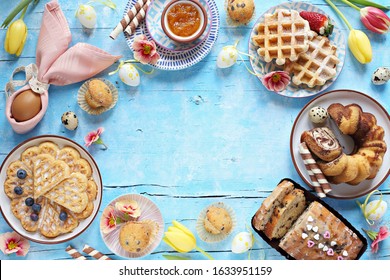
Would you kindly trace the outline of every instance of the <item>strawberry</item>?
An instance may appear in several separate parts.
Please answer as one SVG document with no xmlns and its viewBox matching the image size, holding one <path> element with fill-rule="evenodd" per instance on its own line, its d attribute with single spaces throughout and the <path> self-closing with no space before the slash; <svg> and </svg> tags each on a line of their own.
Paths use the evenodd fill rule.
<svg viewBox="0 0 390 280">
<path fill-rule="evenodd" d="M 333 31 L 333 24 L 330 23 L 330 21 L 327 16 L 316 12 L 300 11 L 300 16 L 309 22 L 310 28 L 312 30 L 316 32 L 320 35 L 327 36 L 331 35 Z"/>
</svg>

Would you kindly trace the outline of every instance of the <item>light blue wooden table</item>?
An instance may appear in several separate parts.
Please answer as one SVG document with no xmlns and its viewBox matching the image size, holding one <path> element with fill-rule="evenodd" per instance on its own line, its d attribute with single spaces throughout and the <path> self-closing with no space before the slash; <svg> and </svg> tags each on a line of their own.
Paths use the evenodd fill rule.
<svg viewBox="0 0 390 280">
<path fill-rule="evenodd" d="M 166 229 L 175 218 L 195 232 L 195 226 L 198 215 L 203 208 L 212 203 L 221 201 L 234 208 L 239 222 L 231 236 L 222 242 L 214 244 L 207 244 L 198 239 L 198 245 L 217 259 L 247 259 L 247 254 L 232 254 L 230 246 L 233 236 L 250 225 L 250 220 L 264 199 L 282 178 L 289 177 L 307 187 L 296 172 L 290 156 L 289 145 L 290 132 L 295 118 L 301 109 L 311 98 L 296 99 L 283 97 L 267 91 L 256 77 L 248 73 L 242 62 L 229 69 L 221 70 L 216 67 L 216 56 L 223 46 L 239 41 L 238 48 L 247 53 L 249 35 L 255 19 L 248 26 L 232 27 L 227 24 L 223 0 L 217 0 L 221 23 L 218 39 L 210 54 L 198 64 L 185 70 L 173 72 L 156 70 L 151 76 L 141 74 L 141 85 L 135 88 L 127 86 L 120 81 L 117 75 L 107 76 L 114 66 L 97 76 L 111 80 L 119 88 L 119 101 L 114 109 L 99 116 L 87 115 L 77 104 L 77 93 L 80 83 L 69 86 L 50 88 L 50 105 L 42 122 L 30 133 L 23 135 L 15 134 L 6 120 L 4 113 L 5 97 L 0 98 L 0 163 L 15 145 L 31 137 L 44 134 L 55 134 L 67 137 L 83 145 L 85 134 L 101 126 L 105 128 L 103 138 L 109 149 L 103 150 L 98 146 L 92 146 L 89 150 L 95 159 L 101 171 L 104 186 L 102 206 L 94 222 L 83 234 L 68 242 L 56 245 L 43 245 L 32 242 L 30 251 L 24 259 L 70 259 L 64 249 L 70 244 L 80 252 L 86 243 L 116 260 L 121 258 L 111 253 L 102 240 L 99 230 L 99 222 L 103 208 L 113 199 L 122 194 L 135 193 L 145 195 L 158 205 L 164 218 Z M 363 27 L 356 11 L 343 5 L 339 6 L 355 28 L 365 30 L 371 41 L 374 55 L 371 64 L 361 66 L 347 50 L 344 68 L 337 80 L 329 89 L 352 89 L 364 92 L 377 100 L 389 111 L 390 105 L 389 85 L 375 87 L 370 80 L 371 74 L 378 66 L 390 66 L 390 41 L 388 35 L 375 35 Z M 97 4 L 98 21 L 96 29 L 88 35 L 74 16 L 78 1 L 59 0 L 69 23 L 73 38 L 72 44 L 86 42 L 102 48 L 113 54 L 122 54 L 124 59 L 131 59 L 132 55 L 122 34 L 114 42 L 108 36 L 121 17 L 128 0 L 114 0 L 118 7 L 116 12 Z M 2 48 L 0 52 L 0 89 L 3 94 L 3 88 L 14 68 L 35 62 L 35 50 L 42 16 L 43 6 L 47 1 L 42 0 L 33 10 L 29 10 L 25 20 L 29 30 L 26 46 L 20 58 L 8 55 Z M 368 227 L 354 200 L 337 200 L 326 197 L 325 201 L 337 210 L 358 229 Z M 266 259 L 285 259 L 258 236 L 257 242 L 252 253 L 252 259 L 260 258 L 265 254 Z M 75 111 L 79 118 L 79 128 L 73 132 L 66 130 L 60 120 L 62 113 L 69 110 Z M 390 239 L 382 242 L 380 251 L 374 255 L 368 249 L 361 259 L 390 259 Z M 163 254 L 176 254 L 165 243 L 161 243 L 154 252 L 142 259 L 163 259 Z M 310 1 L 330 14 L 347 37 L 347 29 L 323 0 Z M 256 0 L 256 19 L 270 7 L 283 2 L 279 0 L 271 1 Z M 1 21 L 7 15 L 16 1 L 0 1 Z M 389 178 L 380 187 L 386 202 L 390 203 Z M 12 230 L 0 216 L 0 233 Z M 200 253 L 192 252 L 185 255 L 194 259 L 205 259 Z M 381 224 L 390 226 L 389 210 Z M 21 259 L 14 255 L 8 256 L 1 254 L 0 259 Z M 6 30 L 2 29 L 0 33 L 0 43 L 4 41 Z"/>
</svg>

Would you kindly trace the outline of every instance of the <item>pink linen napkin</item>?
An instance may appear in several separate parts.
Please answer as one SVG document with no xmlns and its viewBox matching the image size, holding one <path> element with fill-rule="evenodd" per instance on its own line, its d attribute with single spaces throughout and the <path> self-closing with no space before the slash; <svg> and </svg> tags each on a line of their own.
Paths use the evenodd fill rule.
<svg viewBox="0 0 390 280">
<path fill-rule="evenodd" d="M 69 27 L 65 17 L 57 1 L 53 0 L 45 5 L 40 32 L 38 40 L 36 55 L 36 64 L 38 68 L 37 79 L 38 81 L 37 86 L 31 82 L 13 93 L 8 97 L 5 110 L 6 116 L 14 131 L 21 134 L 26 133 L 33 129 L 43 117 L 47 109 L 48 103 L 48 89 L 38 89 L 39 85 L 51 84 L 56 85 L 67 85 L 79 82 L 87 79 L 102 71 L 111 65 L 121 57 L 112 55 L 94 46 L 84 43 L 79 43 L 68 49 L 71 39 L 71 35 Z M 30 88 L 34 91 L 41 93 L 41 100 L 42 106 L 41 110 L 36 116 L 29 120 L 22 122 L 18 122 L 12 117 L 11 110 L 12 103 L 17 95 Z"/>
</svg>

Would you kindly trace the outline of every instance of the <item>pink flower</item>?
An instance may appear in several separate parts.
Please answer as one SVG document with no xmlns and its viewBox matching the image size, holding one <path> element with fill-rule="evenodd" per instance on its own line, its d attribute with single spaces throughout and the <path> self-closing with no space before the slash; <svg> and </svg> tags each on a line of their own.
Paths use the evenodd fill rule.
<svg viewBox="0 0 390 280">
<path fill-rule="evenodd" d="M 363 229 L 365 232 L 369 237 L 373 241 L 371 245 L 371 251 L 376 254 L 379 248 L 379 242 L 383 241 L 384 240 L 390 236 L 390 233 L 387 227 L 385 226 L 381 226 L 379 232 L 372 231 Z"/>
<path fill-rule="evenodd" d="M 100 227 L 103 233 L 107 233 L 106 234 L 112 231 L 116 228 L 117 222 L 117 218 L 114 213 L 115 210 L 114 207 L 110 206 L 103 211 L 102 217 L 100 223 Z"/>
<path fill-rule="evenodd" d="M 365 26 L 368 29 L 373 32 L 381 34 L 385 33 L 389 30 L 390 26 L 390 18 L 381 10 L 377 8 L 373 7 L 366 7 L 360 9 L 360 18 L 362 22 Z"/>
<path fill-rule="evenodd" d="M 30 246 L 29 242 L 25 239 L 15 232 L 7 232 L 5 233 L 0 235 L 0 249 L 3 253 L 8 255 L 14 253 L 19 256 L 24 256 L 28 253 Z"/>
<path fill-rule="evenodd" d="M 148 41 L 145 35 L 138 35 L 134 40 L 132 47 L 134 51 L 134 58 L 143 64 L 155 64 L 158 60 L 160 57 L 156 50 L 156 45 L 154 41 Z"/>
<path fill-rule="evenodd" d="M 138 218 L 141 214 L 141 212 L 137 202 L 133 200 L 129 200 L 127 201 L 119 201 L 115 203 L 115 208 L 119 211 L 133 218 Z"/>
<path fill-rule="evenodd" d="M 96 130 L 98 131 L 93 131 L 87 134 L 88 135 L 84 138 L 85 142 L 85 145 L 88 147 L 92 145 L 93 144 L 102 144 L 107 150 L 107 146 L 104 143 L 100 136 L 104 131 L 104 128 L 102 127 L 100 127 Z"/>
<path fill-rule="evenodd" d="M 281 91 L 285 90 L 290 81 L 290 77 L 288 73 L 284 71 L 274 71 L 265 75 L 262 80 L 263 85 L 270 91 L 280 92 Z"/>
</svg>

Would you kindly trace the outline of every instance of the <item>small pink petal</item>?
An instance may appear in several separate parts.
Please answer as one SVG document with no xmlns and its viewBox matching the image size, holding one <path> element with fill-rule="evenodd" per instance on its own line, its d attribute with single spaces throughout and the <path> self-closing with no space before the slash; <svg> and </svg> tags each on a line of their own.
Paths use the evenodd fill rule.
<svg viewBox="0 0 390 280">
<path fill-rule="evenodd" d="M 96 132 L 98 134 L 96 135 L 100 135 L 104 132 L 104 128 L 103 127 L 99 127 Z"/>
</svg>

